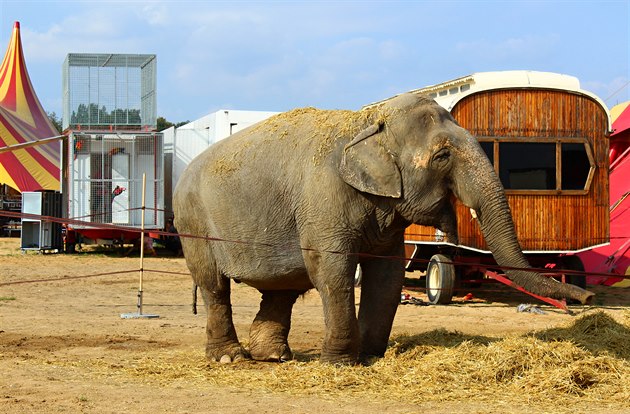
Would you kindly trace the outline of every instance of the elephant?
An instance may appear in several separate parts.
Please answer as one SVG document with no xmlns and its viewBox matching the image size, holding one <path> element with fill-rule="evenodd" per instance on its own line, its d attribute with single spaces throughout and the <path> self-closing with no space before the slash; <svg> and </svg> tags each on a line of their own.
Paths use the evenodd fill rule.
<svg viewBox="0 0 630 414">
<path fill-rule="evenodd" d="M 279 114 L 217 142 L 190 162 L 176 186 L 173 205 L 186 263 L 204 301 L 207 317 L 206 358 L 227 364 L 245 358 L 268 361 L 284 361 L 293 357 L 288 341 L 293 306 L 299 296 L 314 288 L 322 298 L 325 328 L 320 361 L 336 364 L 353 364 L 385 355 L 404 280 L 404 230 L 411 223 L 434 226 L 444 232 L 449 242 L 458 244 L 457 223 L 453 204 L 454 196 L 474 212 L 484 237 L 497 263 L 511 269 L 506 274 L 517 284 L 534 293 L 554 298 L 570 298 L 587 304 L 594 293 L 546 277 L 532 270 L 520 247 L 504 190 L 491 164 L 475 138 L 455 121 L 449 112 L 428 97 L 415 93 L 406 93 L 356 111 L 301 108 Z M 231 281 L 241 282 L 261 291 L 260 307 L 251 326 L 248 351 L 240 344 L 233 323 L 230 296 Z M 354 274 L 359 263 L 363 272 L 358 313 L 355 307 Z"/>
</svg>

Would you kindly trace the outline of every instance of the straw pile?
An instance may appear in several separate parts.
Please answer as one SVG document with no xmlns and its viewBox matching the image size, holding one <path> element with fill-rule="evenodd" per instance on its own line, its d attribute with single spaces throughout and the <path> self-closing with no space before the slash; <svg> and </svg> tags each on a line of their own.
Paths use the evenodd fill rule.
<svg viewBox="0 0 630 414">
<path fill-rule="evenodd" d="M 296 361 L 280 364 L 249 362 L 225 365 L 206 362 L 201 351 L 163 353 L 133 360 L 112 370 L 112 366 L 104 366 L 101 375 L 134 377 L 143 381 L 168 385 L 184 383 L 188 386 L 203 386 L 209 384 L 228 387 L 236 386 L 281 393 L 326 395 L 332 397 L 343 395 L 409 403 L 452 401 L 471 401 L 507 404 L 543 404 L 553 400 L 556 407 L 577 402 L 630 408 L 630 312 L 621 324 L 605 313 L 599 311 L 581 317 L 568 327 L 504 338 L 474 337 L 441 329 L 413 336 L 404 335 L 394 338 L 384 358 L 375 360 L 370 366 L 339 367 L 318 363 L 316 355 L 296 354 Z"/>
<path fill-rule="evenodd" d="M 384 123 L 391 114 L 375 107 L 359 111 L 341 110 L 323 110 L 310 107 L 296 109 L 276 115 L 248 130 L 247 134 L 255 134 L 259 140 L 292 140 L 292 145 L 295 149 L 300 141 L 316 141 L 318 146 L 312 160 L 315 166 L 331 151 L 335 142 L 342 138 L 349 142 L 353 137 L 366 127 L 375 123 Z"/>
</svg>

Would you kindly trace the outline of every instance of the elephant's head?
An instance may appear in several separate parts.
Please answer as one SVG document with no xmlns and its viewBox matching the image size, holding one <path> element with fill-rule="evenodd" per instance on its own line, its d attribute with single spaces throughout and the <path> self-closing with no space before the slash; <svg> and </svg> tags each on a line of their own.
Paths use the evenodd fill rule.
<svg viewBox="0 0 630 414">
<path fill-rule="evenodd" d="M 380 105 L 380 121 L 366 128 L 345 146 L 340 166 L 341 175 L 346 182 L 360 191 L 390 199 L 399 215 L 409 222 L 437 227 L 446 232 L 451 242 L 457 243 L 457 227 L 451 199 L 452 194 L 474 211 L 484 237 L 498 264 L 505 267 L 522 269 L 530 267 L 518 243 L 510 210 L 503 187 L 490 162 L 475 138 L 467 131 L 459 126 L 450 114 L 431 99 L 415 94 L 403 94 Z M 561 283 L 529 270 L 509 270 L 507 275 L 517 284 L 534 293 L 549 297 L 575 299 L 587 303 L 593 294 L 575 286 Z"/>
</svg>

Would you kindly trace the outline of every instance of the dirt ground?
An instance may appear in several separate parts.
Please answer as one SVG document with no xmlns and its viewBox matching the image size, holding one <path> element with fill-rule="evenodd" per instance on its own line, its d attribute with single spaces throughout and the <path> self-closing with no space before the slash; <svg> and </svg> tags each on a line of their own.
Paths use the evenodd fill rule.
<svg viewBox="0 0 630 414">
<path fill-rule="evenodd" d="M 191 312 L 191 283 L 184 260 L 160 251 L 158 256 L 144 258 L 143 292 L 143 314 L 160 316 L 156 318 L 122 318 L 121 314 L 136 312 L 140 262 L 139 256 L 121 257 L 117 253 L 85 252 L 72 255 L 21 253 L 17 238 L 0 238 L 0 413 L 194 413 L 209 412 L 232 413 L 256 412 L 261 413 L 289 412 L 294 413 L 404 413 L 417 412 L 452 413 L 555 412 L 553 400 L 544 406 L 531 406 L 524 397 L 521 404 L 506 406 L 499 394 L 491 401 L 449 399 L 419 403 L 384 398 L 374 399 L 357 389 L 344 395 L 302 391 L 273 390 L 244 382 L 230 384 L 199 380 L 199 371 L 213 368 L 204 361 L 205 316 L 201 302 L 198 316 Z M 471 290 L 474 300 L 443 306 L 400 305 L 392 335 L 417 334 L 441 328 L 473 336 L 498 337 L 565 325 L 576 318 L 519 293 L 493 285 L 490 292 Z M 289 342 L 299 362 L 317 359 L 323 336 L 322 308 L 317 292 L 309 292 L 295 305 Z M 232 294 L 235 322 L 240 340 L 246 344 L 249 326 L 258 308 L 259 296 L 257 291 L 241 284 L 234 284 Z M 597 294 L 596 306 L 588 308 L 574 307 L 578 316 L 597 307 L 619 320 L 629 317 L 630 289 L 594 288 Z M 146 358 L 161 361 L 165 373 L 184 358 L 198 362 L 189 373 L 160 380 L 157 372 L 138 374 L 138 367 Z M 602 406 L 601 402 L 579 401 L 572 412 L 611 413 L 630 412 L 630 406 Z M 263 377 L 274 376 L 278 363 L 247 363 Z M 538 303 L 545 314 L 517 313 L 516 306 L 522 303 Z M 424 298 L 421 293 L 410 291 L 413 297 Z"/>
</svg>

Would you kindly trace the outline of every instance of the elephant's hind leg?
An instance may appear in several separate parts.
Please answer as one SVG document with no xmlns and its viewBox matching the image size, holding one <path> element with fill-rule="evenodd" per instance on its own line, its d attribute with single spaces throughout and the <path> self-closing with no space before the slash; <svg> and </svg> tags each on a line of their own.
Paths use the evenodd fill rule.
<svg viewBox="0 0 630 414">
<path fill-rule="evenodd" d="M 298 296 L 305 292 L 289 291 L 261 291 L 262 295 L 262 300 L 260 305 L 260 309 L 250 329 L 250 353 L 253 359 L 264 361 L 282 361 L 291 360 L 293 356 L 287 340 L 290 329 L 292 308 Z"/>
<path fill-rule="evenodd" d="M 204 299 L 207 315 L 206 336 L 207 334 L 206 357 L 211 360 L 226 363 L 234 362 L 246 358 L 246 354 L 239 342 L 237 336 L 233 323 L 232 314 L 232 310 L 230 302 L 230 280 L 221 275 L 219 285 L 212 289 L 209 289 L 201 284 L 200 289 Z"/>
<path fill-rule="evenodd" d="M 232 309 L 230 299 L 230 279 L 222 275 L 217 267 L 207 242 L 199 240 L 187 240 L 184 247 L 188 266 L 195 284 L 199 287 L 205 306 L 207 317 L 206 332 L 207 338 L 206 355 L 209 360 L 225 363 L 233 362 L 247 357 L 238 340 L 232 317 Z"/>
</svg>

